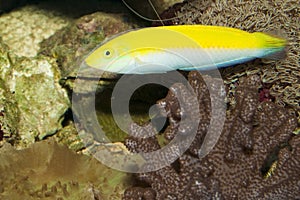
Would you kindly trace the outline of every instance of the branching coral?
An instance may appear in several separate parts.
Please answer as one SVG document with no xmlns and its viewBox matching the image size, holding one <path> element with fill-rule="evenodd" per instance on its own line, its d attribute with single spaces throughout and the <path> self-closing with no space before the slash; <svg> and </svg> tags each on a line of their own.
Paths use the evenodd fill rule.
<svg viewBox="0 0 300 200">
<path fill-rule="evenodd" d="M 126 191 L 123 198 L 124 200 L 137 198 L 142 199 L 256 199 L 272 199 L 277 196 L 292 199 L 299 197 L 300 191 L 294 188 L 299 187 L 299 136 L 291 134 L 297 124 L 296 116 L 287 109 L 282 108 L 271 102 L 259 102 L 259 94 L 260 80 L 258 76 L 250 76 L 241 80 L 236 92 L 236 105 L 229 108 L 222 133 L 216 145 L 208 155 L 199 159 L 196 153 L 201 147 L 202 139 L 207 133 L 210 114 L 207 105 L 211 104 L 206 97 L 207 93 L 203 80 L 197 72 L 190 72 L 189 81 L 197 93 L 199 101 L 201 119 L 196 137 L 190 148 L 176 162 L 157 171 L 142 173 L 136 175 L 138 182 L 136 188 L 131 188 Z M 168 96 L 160 102 L 168 113 L 170 124 L 164 133 L 167 139 L 172 139 L 177 132 L 173 125 L 181 120 L 182 115 L 188 115 L 174 99 L 170 90 Z M 142 139 L 134 138 L 128 138 L 125 143 L 132 152 L 142 151 L 147 152 L 159 149 L 158 144 L 155 138 Z M 131 126 L 131 132 L 140 131 L 135 126 Z M 181 86 L 181 90 L 187 89 Z"/>
</svg>

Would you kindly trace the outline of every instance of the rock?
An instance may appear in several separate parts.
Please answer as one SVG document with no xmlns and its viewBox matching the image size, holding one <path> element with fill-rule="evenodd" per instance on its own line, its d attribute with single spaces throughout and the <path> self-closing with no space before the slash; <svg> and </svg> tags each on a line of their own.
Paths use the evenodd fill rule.
<svg viewBox="0 0 300 200">
<path fill-rule="evenodd" d="M 4 77 L 0 77 L 0 140 L 2 143 L 6 141 L 11 143 L 15 143 L 18 137 L 18 131 L 19 115 L 20 115 L 16 100 L 15 100 L 14 96 L 8 88 L 3 79 Z M 1 71 L 5 71 L 9 68 L 11 63 L 10 58 L 8 52 L 9 51 L 7 46 L 3 44 L 1 38 L 0 39 L 0 67 Z"/>
<path fill-rule="evenodd" d="M 73 122 L 69 122 L 69 124 L 65 126 L 57 132 L 54 136 L 55 139 L 58 143 L 63 144 L 67 146 L 74 151 L 78 152 L 84 148 L 84 144 L 83 144 L 81 139 L 78 135 L 78 133 L 75 127 Z"/>
<path fill-rule="evenodd" d="M 5 97 L 9 97 L 4 105 L 4 108 L 9 108 L 11 104 L 10 102 L 15 102 L 15 109 L 6 109 L 5 113 L 8 112 L 5 116 L 11 116 L 15 119 L 13 125 L 13 130 L 18 130 L 10 133 L 14 135 L 16 131 L 19 137 L 16 142 L 18 147 L 24 147 L 38 139 L 42 139 L 48 135 L 54 134 L 57 130 L 61 128 L 61 122 L 65 113 L 69 106 L 69 100 L 66 91 L 59 85 L 60 75 L 55 60 L 44 56 L 40 56 L 35 58 L 17 57 L 13 54 L 9 52 L 8 48 L 0 42 L 1 55 L 0 55 L 2 62 L 0 70 L 0 78 L 2 78 L 7 90 Z"/>
<path fill-rule="evenodd" d="M 32 57 L 36 55 L 39 49 L 39 43 L 43 40 L 49 37 L 53 34 L 58 30 L 67 25 L 70 19 L 69 19 L 54 11 L 43 9 L 33 5 L 29 5 L 31 6 L 26 6 L 2 15 L 0 18 L 0 34 L 3 38 L 3 42 L 7 44 L 14 53 L 19 56 L 23 56 Z"/>
<path fill-rule="evenodd" d="M 75 77 L 78 69 L 85 56 L 89 54 L 94 48 L 100 45 L 104 38 L 108 38 L 125 31 L 139 27 L 136 21 L 135 21 L 127 15 L 121 14 L 109 14 L 102 12 L 98 12 L 83 16 L 78 19 L 73 23 L 57 32 L 52 36 L 49 39 L 45 40 L 41 43 L 41 47 L 40 54 L 46 55 L 57 59 L 58 64 L 62 73 L 62 77 Z M 106 77 L 113 78 L 117 75 L 108 74 L 107 73 Z"/>
<path fill-rule="evenodd" d="M 3 80 L 1 78 L 0 80 L 0 142 L 3 141 L 7 140 L 9 142 L 14 143 L 18 136 L 17 129 L 17 125 L 19 121 L 19 110 L 13 97 L 13 96 L 7 88 Z"/>
</svg>

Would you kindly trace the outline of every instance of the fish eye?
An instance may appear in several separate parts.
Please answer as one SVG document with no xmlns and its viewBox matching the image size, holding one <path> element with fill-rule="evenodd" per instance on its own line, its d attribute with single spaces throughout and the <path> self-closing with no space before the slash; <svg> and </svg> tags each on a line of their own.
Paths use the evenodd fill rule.
<svg viewBox="0 0 300 200">
<path fill-rule="evenodd" d="M 104 57 L 109 58 L 112 56 L 113 52 L 111 49 L 107 49 L 105 50 L 104 51 Z"/>
</svg>

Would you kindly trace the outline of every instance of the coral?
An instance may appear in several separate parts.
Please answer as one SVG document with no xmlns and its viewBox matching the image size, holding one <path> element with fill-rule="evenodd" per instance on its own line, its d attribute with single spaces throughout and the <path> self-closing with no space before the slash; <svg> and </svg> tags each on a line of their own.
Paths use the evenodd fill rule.
<svg viewBox="0 0 300 200">
<path fill-rule="evenodd" d="M 209 128 L 207 120 L 211 120 L 211 115 L 207 109 L 210 103 L 207 98 L 207 89 L 201 76 L 196 72 L 190 72 L 189 81 L 198 96 L 201 117 L 196 137 L 190 148 L 171 165 L 156 171 L 136 174 L 137 187 L 127 189 L 123 196 L 124 200 L 136 198 L 143 199 L 270 199 L 284 197 L 288 199 L 299 198 L 300 192 L 295 188 L 299 187 L 299 136 L 291 133 L 297 126 L 296 116 L 286 108 L 282 108 L 270 101 L 259 102 L 259 89 L 262 85 L 258 75 L 241 79 L 235 93 L 236 104 L 228 108 L 226 119 L 221 136 L 212 150 L 204 157 L 199 158 L 197 154 L 200 148 Z M 165 99 L 159 101 L 168 114 L 170 123 L 164 134 L 170 141 L 178 132 L 174 125 L 180 121 L 182 116 L 191 115 L 189 111 L 181 108 L 173 97 L 174 85 Z M 131 137 L 126 140 L 125 144 L 131 152 L 149 152 L 160 149 L 156 138 L 143 139 Z M 137 126 L 131 126 L 131 133 L 143 131 Z M 183 85 L 179 90 L 188 90 Z M 211 77 L 210 82 L 219 81 Z M 188 98 L 183 98 L 186 105 Z"/>
<path fill-rule="evenodd" d="M 254 197 L 259 196 L 263 199 L 300 199 L 299 186 L 300 186 L 299 179 L 299 167 L 300 161 L 299 157 L 300 143 L 300 136 L 293 136 L 289 142 L 289 144 L 280 150 L 278 154 L 277 166 L 275 170 L 271 175 L 271 177 L 265 180 L 265 187 L 259 190 L 257 194 L 253 194 Z"/>
<path fill-rule="evenodd" d="M 1 161 L 0 166 L 0 198 L 3 199 L 57 199 L 84 200 L 107 199 L 119 199 L 125 188 L 130 186 L 129 175 L 109 168 L 103 165 L 96 160 L 87 156 L 75 153 L 66 147 L 58 144 L 52 140 L 45 140 L 47 141 L 37 142 L 28 148 L 21 150 L 16 150 L 11 146 L 7 144 L 0 149 L 0 157 Z"/>
<path fill-rule="evenodd" d="M 270 94 L 270 90 L 265 88 L 264 88 L 260 90 L 259 97 L 259 101 L 275 101 L 275 97 L 274 97 Z"/>
<path fill-rule="evenodd" d="M 185 118 L 191 117 L 196 119 L 199 123 L 197 133 L 194 139 L 189 148 L 189 151 L 193 154 L 198 156 L 199 146 L 203 141 L 207 129 L 210 124 L 211 116 L 211 110 L 213 105 L 216 113 L 220 113 L 220 119 L 222 115 L 222 111 L 225 111 L 224 105 L 224 95 L 221 93 L 225 94 L 222 81 L 218 79 L 213 79 L 209 76 L 205 76 L 201 77 L 196 73 L 190 73 L 188 76 L 190 85 L 194 88 L 197 98 L 199 106 L 199 110 L 204 110 L 204 112 L 194 113 L 198 111 L 191 111 L 191 116 L 185 114 Z M 169 121 L 170 124 L 165 132 L 165 137 L 169 140 L 173 139 L 175 135 L 179 130 L 178 129 L 179 124 L 181 124 L 181 111 L 178 100 L 175 93 L 169 91 L 168 95 L 163 99 L 162 99 L 157 102 L 160 107 L 168 113 Z M 187 106 L 193 105 L 190 101 L 189 93 L 181 93 L 182 98 L 185 99 Z M 180 86 L 176 86 L 179 91 L 185 90 Z M 189 121 L 194 121 L 196 120 L 189 119 Z M 218 119 L 214 122 L 217 123 Z M 214 124 L 218 126 L 220 124 Z M 186 107 L 184 110 L 187 111 Z M 210 88 L 207 87 L 210 86 Z"/>
<path fill-rule="evenodd" d="M 144 188 L 134 187 L 135 188 L 130 188 L 125 191 L 124 196 L 123 198 L 129 200 L 137 200 L 135 199 L 142 200 L 150 200 L 155 199 L 155 191 L 151 190 L 153 189 Z"/>
<path fill-rule="evenodd" d="M 161 16 L 162 19 L 168 19 L 174 17 L 165 24 L 193 24 L 216 25 L 233 27 L 251 32 L 259 31 L 278 35 L 282 37 L 287 38 L 289 45 L 287 49 L 287 56 L 285 60 L 275 61 L 258 60 L 248 63 L 239 65 L 235 67 L 231 67 L 221 70 L 223 78 L 230 87 L 229 95 L 234 95 L 235 89 L 238 84 L 239 78 L 253 74 L 259 75 L 262 82 L 268 85 L 270 95 L 274 97 L 274 102 L 281 106 L 289 106 L 294 108 L 298 113 L 298 119 L 300 123 L 300 96 L 299 92 L 300 84 L 300 55 L 299 51 L 300 37 L 300 22 L 299 13 L 300 5 L 297 0 L 290 1 L 278 0 L 261 2 L 254 0 L 244 2 L 232 0 L 228 1 L 200 1 L 194 0 L 174 5 L 173 7 L 165 11 Z M 235 103 L 235 99 L 227 98 L 231 104 Z"/>
</svg>

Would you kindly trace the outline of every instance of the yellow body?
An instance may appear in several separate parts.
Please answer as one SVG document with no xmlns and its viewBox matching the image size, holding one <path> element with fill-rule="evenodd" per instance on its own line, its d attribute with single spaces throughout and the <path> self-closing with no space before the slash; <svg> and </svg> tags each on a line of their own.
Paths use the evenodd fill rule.
<svg viewBox="0 0 300 200">
<path fill-rule="evenodd" d="M 193 25 L 182 25 L 180 26 L 174 26 L 154 27 L 135 30 L 122 34 L 104 43 L 96 49 L 86 58 L 85 62 L 87 66 L 114 72 L 126 73 L 126 68 L 133 73 L 132 66 L 137 66 L 142 63 L 151 61 L 151 59 L 160 62 L 156 58 L 161 60 L 164 64 L 169 64 L 162 60 L 170 58 L 174 59 L 168 51 L 169 50 L 181 55 L 183 57 L 190 55 L 192 50 L 205 51 L 206 54 L 209 54 L 207 64 L 202 60 L 207 59 L 202 56 L 197 64 L 197 57 L 188 58 L 193 65 L 198 65 L 201 70 L 201 65 L 209 69 L 209 62 L 213 62 L 218 67 L 224 67 L 243 62 L 259 57 L 263 57 L 283 50 L 287 42 L 283 39 L 259 32 L 251 33 L 237 29 L 227 27 L 215 26 Z M 172 69 L 181 69 L 181 65 L 187 65 L 187 63 L 178 61 L 181 64 L 169 63 Z M 182 66 L 182 69 L 189 69 L 188 66 Z"/>
<path fill-rule="evenodd" d="M 191 38 L 197 42 L 202 48 L 235 48 L 239 49 L 244 48 L 263 48 L 272 46 L 273 47 L 280 47 L 285 46 L 286 42 L 285 40 L 275 37 L 262 33 L 257 32 L 255 33 L 251 33 L 237 29 L 227 27 L 215 26 L 191 25 L 187 25 L 185 26 L 167 26 L 162 28 L 169 30 L 177 31 Z"/>
</svg>

